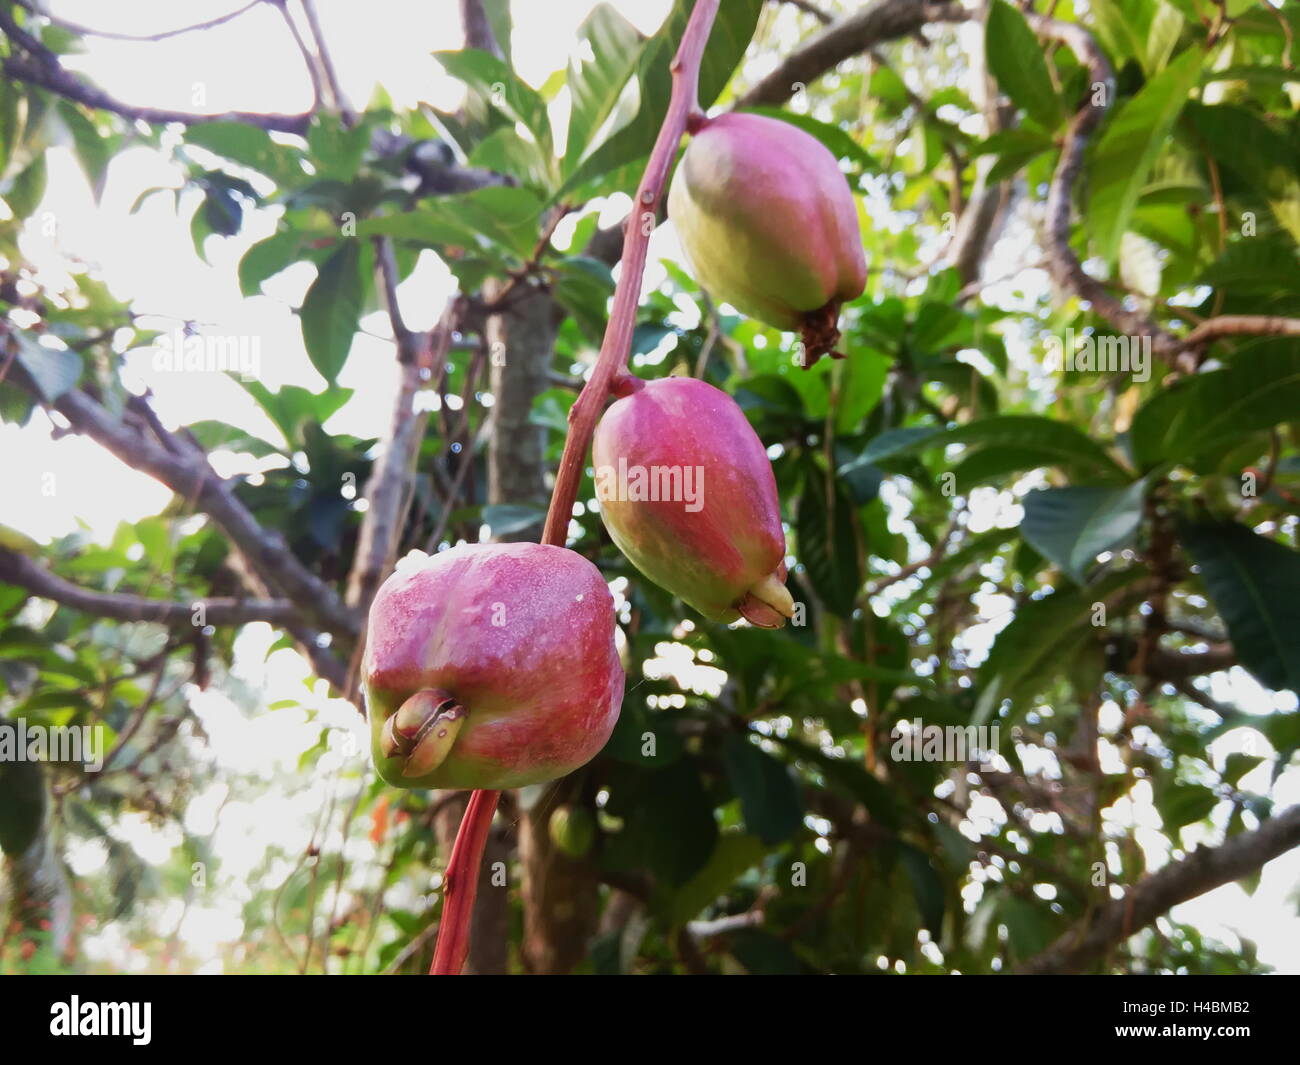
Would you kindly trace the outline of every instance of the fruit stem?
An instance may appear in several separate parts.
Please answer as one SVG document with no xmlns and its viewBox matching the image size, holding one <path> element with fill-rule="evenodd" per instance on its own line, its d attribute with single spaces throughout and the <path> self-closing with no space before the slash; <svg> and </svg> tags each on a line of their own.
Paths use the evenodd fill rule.
<svg viewBox="0 0 1300 1065">
<path fill-rule="evenodd" d="M 671 166 L 686 128 L 688 116 L 697 110 L 699 70 L 704 50 L 720 0 L 696 0 L 671 66 L 672 87 L 669 105 L 635 197 L 634 209 L 625 223 L 623 253 L 610 316 L 596 365 L 569 414 L 570 424 L 543 533 L 542 543 L 564 547 L 583 468 L 597 421 L 615 378 L 626 371 L 650 239 Z"/>
<path fill-rule="evenodd" d="M 431 968 L 430 975 L 460 975 L 469 950 L 470 924 L 478 883 L 478 873 L 491 823 L 501 792 L 492 790 L 477 790 L 472 793 L 454 843 L 445 876 L 443 909 Z"/>
<path fill-rule="evenodd" d="M 703 53 L 721 0 L 696 0 L 670 68 L 672 77 L 670 101 L 635 197 L 635 207 L 624 225 L 624 246 L 611 312 L 596 365 L 570 411 L 568 431 L 541 540 L 543 544 L 564 547 L 583 469 L 597 422 L 616 377 L 626 372 L 648 251 L 648 245 L 671 166 L 686 129 L 688 117 L 698 110 L 698 80 Z M 442 915 L 431 974 L 459 974 L 468 952 L 470 920 L 477 886 L 477 874 L 499 791 L 475 791 L 462 820 L 448 865 Z"/>
</svg>

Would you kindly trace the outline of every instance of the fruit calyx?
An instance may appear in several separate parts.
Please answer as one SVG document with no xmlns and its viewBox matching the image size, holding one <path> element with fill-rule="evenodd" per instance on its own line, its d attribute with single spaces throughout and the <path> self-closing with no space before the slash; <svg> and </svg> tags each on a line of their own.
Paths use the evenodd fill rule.
<svg viewBox="0 0 1300 1065">
<path fill-rule="evenodd" d="M 793 597 L 784 583 L 785 567 L 783 562 L 778 571 L 762 578 L 749 588 L 746 593 L 735 605 L 735 609 L 751 624 L 757 627 L 774 629 L 782 627 L 787 619 L 794 619 L 795 607 Z"/>
<path fill-rule="evenodd" d="M 384 725 L 381 748 L 385 757 L 402 759 L 401 776 L 405 778 L 419 778 L 433 771 L 446 759 L 464 723 L 468 711 L 449 693 L 440 689 L 424 689 L 406 699 Z"/>
<path fill-rule="evenodd" d="M 817 310 L 810 312 L 804 317 L 801 329 L 801 337 L 803 349 L 802 368 L 806 370 L 811 368 L 822 355 L 828 355 L 833 359 L 842 359 L 846 357 L 844 353 L 834 349 L 842 336 L 838 326 L 840 301 L 832 301 Z"/>
</svg>

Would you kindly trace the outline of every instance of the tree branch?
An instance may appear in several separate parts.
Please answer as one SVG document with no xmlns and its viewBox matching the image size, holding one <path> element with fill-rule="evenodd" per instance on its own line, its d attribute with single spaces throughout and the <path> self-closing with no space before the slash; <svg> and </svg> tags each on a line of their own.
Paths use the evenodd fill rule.
<svg viewBox="0 0 1300 1065">
<path fill-rule="evenodd" d="M 238 625 L 255 621 L 264 621 L 274 625 L 284 625 L 299 618 L 294 605 L 286 600 L 262 600 L 227 598 L 197 598 L 191 602 L 159 600 L 131 594 L 98 592 L 81 587 L 60 577 L 13 550 L 0 546 L 0 580 L 26 589 L 33 594 L 87 614 L 128 622 L 154 622 L 177 628 L 193 626 L 195 609 L 202 606 L 204 623 L 216 625 Z"/>
<path fill-rule="evenodd" d="M 181 496 L 195 501 L 196 507 L 210 516 L 240 549 L 267 584 L 294 602 L 305 616 L 315 618 L 329 633 L 355 640 L 361 629 L 359 615 L 344 605 L 333 588 L 308 570 L 291 552 L 281 533 L 266 530 L 234 493 L 233 484 L 219 477 L 209 464 L 206 454 L 195 445 L 183 452 L 170 451 L 137 434 L 79 389 L 72 389 L 49 405 L 65 417 L 74 430 L 92 438 L 129 466 L 149 474 Z M 13 366 L 12 377 L 41 402 L 40 392 L 20 365 Z"/>
<path fill-rule="evenodd" d="M 193 32 L 210 29 L 233 20 L 257 7 L 264 0 L 254 0 L 235 10 L 207 21 L 146 35 L 136 35 L 95 29 L 52 15 L 32 0 L 16 0 L 19 6 L 59 27 L 80 36 L 92 36 L 104 39 L 133 42 L 155 42 Z M 267 0 L 276 5 L 277 0 Z"/>
<path fill-rule="evenodd" d="M 1264 822 L 1258 829 L 1238 835 L 1215 847 L 1202 847 L 1145 878 L 1126 891 L 1123 898 L 1110 901 L 1038 955 L 1017 968 L 1017 973 L 1033 975 L 1076 973 L 1086 970 L 1106 953 L 1176 905 L 1249 874 L 1300 843 L 1300 804 Z"/>
<path fill-rule="evenodd" d="M 1243 335 L 1300 337 L 1300 319 L 1271 316 L 1237 315 L 1224 315 L 1205 321 L 1198 326 L 1181 342 L 1186 349 L 1198 349 L 1222 337 Z"/>
<path fill-rule="evenodd" d="M 830 23 L 788 54 L 778 66 L 740 97 L 735 104 L 736 109 L 778 105 L 790 98 L 800 85 L 807 86 L 845 60 L 859 54 L 876 45 L 903 37 L 915 32 L 928 23 L 966 21 L 971 15 L 957 3 L 928 0 L 875 0 L 852 13 Z"/>
<path fill-rule="evenodd" d="M 1030 15 L 1029 22 L 1041 36 L 1058 41 L 1068 46 L 1088 72 L 1088 87 L 1084 103 L 1070 122 L 1057 166 L 1049 186 L 1046 226 L 1049 272 L 1058 287 L 1089 302 L 1097 313 L 1126 335 L 1150 335 L 1162 345 L 1177 341 L 1144 313 L 1129 309 L 1098 280 L 1085 272 L 1070 243 L 1072 192 L 1084 164 L 1088 140 L 1102 120 L 1116 92 L 1114 71 L 1108 59 L 1087 31 L 1078 25 Z"/>
<path fill-rule="evenodd" d="M 473 49 L 486 52 L 502 59 L 501 49 L 481 0 L 459 0 L 459 10 L 464 36 L 464 45 L 466 49 Z"/>
<path fill-rule="evenodd" d="M 128 104 L 113 97 L 96 86 L 86 83 L 63 67 L 56 56 L 37 39 L 17 25 L 4 9 L 0 7 L 0 30 L 28 55 L 11 54 L 0 61 L 0 70 L 9 78 L 44 88 L 59 95 L 92 108 L 111 112 L 129 120 L 158 124 L 174 122 L 192 124 L 222 121 L 240 122 L 268 130 L 282 131 L 301 135 L 305 133 L 311 117 L 310 112 L 296 115 L 231 111 L 223 113 L 203 114 Z"/>
<path fill-rule="evenodd" d="M 1070 244 L 1072 190 L 1083 167 L 1087 142 L 1108 109 L 1116 91 L 1113 68 L 1093 37 L 1081 26 L 1030 14 L 1029 23 L 1041 36 L 1066 44 L 1088 71 L 1089 86 L 1085 101 L 1069 125 L 1060 158 L 1049 187 L 1047 210 L 1048 267 L 1055 284 L 1091 304 L 1094 310 L 1120 332 L 1132 336 L 1151 336 L 1155 353 L 1181 372 L 1194 372 L 1198 364 L 1196 351 L 1219 337 L 1234 335 L 1300 336 L 1300 320 L 1269 316 L 1224 316 L 1204 321 L 1185 338 L 1175 336 L 1141 311 L 1129 308 L 1100 281 L 1087 274 Z"/>
<path fill-rule="evenodd" d="M 351 607 L 364 612 L 392 564 L 410 500 L 410 482 L 428 421 L 428 413 L 415 410 L 417 395 L 427 382 L 430 368 L 444 363 L 451 336 L 459 319 L 460 300 L 450 302 L 431 336 L 416 337 L 406 331 L 396 304 L 395 267 L 390 271 L 391 249 L 385 244 L 379 255 L 392 325 L 398 339 L 400 381 L 394 406 L 384 437 L 364 490 L 368 506 L 363 519 L 347 587 L 346 602 Z"/>
</svg>

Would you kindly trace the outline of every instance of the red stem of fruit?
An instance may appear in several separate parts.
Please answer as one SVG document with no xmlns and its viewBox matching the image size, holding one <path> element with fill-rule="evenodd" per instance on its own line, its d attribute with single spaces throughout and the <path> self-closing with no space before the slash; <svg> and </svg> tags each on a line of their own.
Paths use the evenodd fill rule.
<svg viewBox="0 0 1300 1065">
<path fill-rule="evenodd" d="M 587 455 L 598 419 L 615 377 L 626 370 L 649 243 L 671 166 L 686 128 L 688 117 L 698 109 L 698 74 L 703 53 L 719 4 L 719 0 L 696 0 L 672 65 L 672 90 L 669 105 L 636 194 L 634 207 L 626 222 L 622 258 L 610 316 L 596 365 L 569 414 L 570 424 L 543 533 L 542 543 L 563 546 Z"/>
<path fill-rule="evenodd" d="M 472 794 L 452 849 L 444 886 L 444 903 L 430 975 L 460 975 L 468 953 L 472 912 L 477 891 L 478 872 L 494 812 L 501 792 L 493 790 L 476 790 Z"/>
<path fill-rule="evenodd" d="M 698 79 L 702 56 L 721 0 L 696 0 L 671 67 L 672 87 L 668 108 L 637 191 L 634 208 L 626 222 L 623 252 L 608 325 L 595 367 L 569 414 L 569 427 L 541 540 L 545 544 L 564 547 L 585 460 L 605 401 L 616 378 L 626 372 L 649 242 L 671 166 L 691 115 L 698 113 Z M 475 790 L 462 820 L 448 865 L 441 920 L 431 975 L 460 974 L 468 951 L 470 923 L 482 854 L 500 792 Z"/>
</svg>

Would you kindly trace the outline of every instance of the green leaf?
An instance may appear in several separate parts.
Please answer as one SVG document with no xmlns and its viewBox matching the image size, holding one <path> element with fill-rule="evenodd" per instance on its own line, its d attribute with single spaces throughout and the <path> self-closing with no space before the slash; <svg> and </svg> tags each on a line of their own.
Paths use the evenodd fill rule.
<svg viewBox="0 0 1300 1065">
<path fill-rule="evenodd" d="M 246 167 L 274 177 L 284 168 L 278 157 L 281 150 L 266 130 L 242 122 L 219 121 L 192 125 L 186 129 L 185 138 L 187 143 L 204 149 Z"/>
<path fill-rule="evenodd" d="M 1037 900 L 1032 901 L 1004 891 L 997 905 L 996 914 L 998 919 L 1006 928 L 1009 953 L 1013 960 L 1020 961 L 1032 957 L 1045 949 L 1052 940 L 1055 933 L 1050 911 Z"/>
<path fill-rule="evenodd" d="M 607 305 L 614 289 L 612 274 L 607 264 L 594 259 L 579 256 L 563 260 L 555 269 L 554 298 L 571 313 L 589 340 L 598 346 L 603 336 L 607 320 Z"/>
<path fill-rule="evenodd" d="M 819 748 L 790 736 L 773 736 L 775 740 L 791 752 L 792 756 L 817 768 L 827 779 L 863 805 L 874 819 L 891 828 L 897 828 L 900 823 L 900 810 L 890 789 L 867 770 L 859 759 L 851 760 L 831 754 Z"/>
<path fill-rule="evenodd" d="M 979 695 L 972 724 L 985 723 L 1003 699 L 1010 699 L 1014 706 L 1023 697 L 1031 696 L 1060 677 L 1084 648 L 1096 645 L 1099 630 L 1090 626 L 1092 607 L 1138 578 L 1142 571 L 1136 568 L 1106 576 L 1089 587 L 1064 589 L 1020 605 L 1011 621 L 997 636 L 987 658 L 979 669 L 977 685 Z"/>
<path fill-rule="evenodd" d="M 14 331 L 18 342 L 16 360 L 32 378 L 45 401 L 50 404 L 77 385 L 82 369 L 81 359 L 74 351 L 47 347 L 39 343 L 26 332 Z"/>
<path fill-rule="evenodd" d="M 1244 776 L 1264 762 L 1263 757 L 1250 755 L 1240 752 L 1233 752 L 1227 755 L 1221 777 L 1224 782 L 1235 787 Z"/>
<path fill-rule="evenodd" d="M 264 281 L 285 269 L 297 260 L 303 247 L 303 238 L 298 232 L 284 231 L 273 235 L 251 246 L 241 259 L 238 269 L 240 287 L 242 295 L 247 298 L 258 294 Z"/>
<path fill-rule="evenodd" d="M 1179 537 L 1197 566 L 1210 597 L 1223 620 L 1240 663 L 1263 684 L 1275 690 L 1289 689 L 1300 695 L 1300 575 L 1300 554 L 1235 522 L 1186 524 L 1180 528 Z"/>
<path fill-rule="evenodd" d="M 78 105 L 66 100 L 59 100 L 57 107 L 58 113 L 72 138 L 76 156 L 91 184 L 96 200 L 98 200 L 112 151 L 109 141 L 100 134 L 91 118 L 84 114 Z"/>
<path fill-rule="evenodd" d="M 303 337 L 311 363 L 329 384 L 333 385 L 348 356 L 362 311 L 366 274 L 363 270 L 362 246 L 359 241 L 348 239 L 321 265 L 319 274 L 308 290 L 300 311 Z"/>
<path fill-rule="evenodd" d="M 1144 67 L 1149 74 L 1157 73 L 1165 67 L 1174 51 L 1184 28 L 1185 19 L 1181 12 L 1165 0 L 1156 0 L 1146 32 L 1146 44 L 1144 56 Z"/>
<path fill-rule="evenodd" d="M 1216 287 L 1229 288 L 1267 294 L 1280 293 L 1292 295 L 1300 292 L 1300 256 L 1295 245 L 1282 238 L 1251 237 L 1239 240 L 1227 246 L 1217 260 L 1200 275 L 1199 281 Z"/>
<path fill-rule="evenodd" d="M 27 219 L 35 210 L 44 196 L 47 180 L 46 156 L 42 154 L 37 156 L 12 179 L 4 193 L 4 198 L 16 219 Z"/>
<path fill-rule="evenodd" d="M 905 870 L 911 883 L 917 906 L 925 926 L 936 939 L 941 933 L 945 902 L 944 884 L 927 854 L 908 844 L 899 844 L 898 849 Z"/>
<path fill-rule="evenodd" d="M 15 80 L 0 80 L 0 178 L 5 174 L 12 152 L 18 141 L 21 131 L 20 105 L 22 101 L 22 85 Z"/>
<path fill-rule="evenodd" d="M 1246 434 L 1300 418 L 1300 346 L 1288 339 L 1259 341 L 1239 350 L 1225 369 L 1193 375 L 1156 394 L 1135 413 L 1128 441 L 1140 469 L 1149 470 L 1164 462 L 1192 463 L 1196 458 L 1236 444 Z"/>
<path fill-rule="evenodd" d="M 1090 165 L 1090 204 L 1086 216 L 1100 255 L 1112 263 L 1118 253 L 1121 239 L 1156 158 L 1167 144 L 1174 125 L 1187 102 L 1189 93 L 1199 77 L 1205 58 L 1200 48 L 1191 48 L 1175 60 L 1121 107 L 1109 122 L 1093 153 Z"/>
<path fill-rule="evenodd" d="M 1034 547 L 1080 584 L 1085 582 L 1087 569 L 1099 554 L 1123 545 L 1133 539 L 1142 518 L 1145 482 L 1139 481 L 1125 488 L 1087 485 L 1036 490 L 1027 494 L 1023 501 L 1024 515 L 1021 525 L 1022 536 Z"/>
<path fill-rule="evenodd" d="M 473 248 L 492 245 L 520 259 L 529 259 L 537 240 L 539 223 L 544 204 L 536 193 L 527 188 L 500 186 L 478 189 L 466 194 L 442 197 L 427 202 L 418 210 L 363 220 L 358 226 L 360 236 L 385 235 L 422 245 L 456 245 Z"/>
<path fill-rule="evenodd" d="M 819 599 L 833 613 L 846 617 L 853 611 L 862 582 L 852 508 L 841 489 L 840 478 L 833 479 L 831 495 L 827 493 L 826 473 L 815 463 L 809 462 L 805 471 L 804 488 L 797 507 L 796 525 L 798 556 Z"/>
<path fill-rule="evenodd" d="M 800 975 L 806 971 L 797 954 L 786 940 L 766 931 L 756 928 L 746 928 L 727 937 L 731 953 L 751 975 Z"/>
<path fill-rule="evenodd" d="M 692 759 L 681 759 L 665 768 L 650 772 L 628 772 L 611 789 L 606 811 L 624 822 L 621 830 L 608 836 L 603 861 L 607 868 L 619 870 L 649 870 L 671 885 L 683 886 L 705 866 L 713 852 L 718 835 L 712 804 L 702 785 L 698 767 Z"/>
<path fill-rule="evenodd" d="M 513 126 L 502 126 L 477 143 L 467 159 L 471 166 L 515 177 L 523 184 L 545 190 L 548 184 L 550 160 L 543 156 L 537 143 L 522 136 Z"/>
<path fill-rule="evenodd" d="M 856 464 L 873 464 L 885 459 L 915 455 L 937 447 L 955 444 L 1017 448 L 1034 465 L 1049 465 L 1089 470 L 1102 474 L 1125 475 L 1123 471 L 1100 446 L 1073 425 L 1034 415 L 1004 415 L 981 419 L 946 431 L 915 427 L 892 430 L 879 434 L 854 461 L 838 471 L 843 476 Z"/>
<path fill-rule="evenodd" d="M 802 826 L 804 809 L 798 790 L 788 768 L 744 737 L 730 734 L 724 742 L 723 759 L 731 785 L 740 799 L 746 829 L 770 846 L 790 838 Z"/>
<path fill-rule="evenodd" d="M 985 40 L 985 52 L 988 65 L 1004 92 L 1032 118 L 1048 130 L 1053 129 L 1059 123 L 1062 113 L 1059 99 L 1049 75 L 1042 45 L 1022 13 L 1004 0 L 995 0 L 988 12 Z"/>
<path fill-rule="evenodd" d="M 1220 800 L 1210 789 L 1202 785 L 1181 784 L 1175 783 L 1163 790 L 1155 803 L 1167 833 L 1175 833 L 1183 827 L 1208 817 Z"/>
<path fill-rule="evenodd" d="M 372 128 L 363 122 L 350 128 L 345 126 L 338 115 L 318 113 L 313 119 L 307 135 L 308 145 L 318 176 L 349 182 L 355 177 L 363 156 L 370 142 Z"/>
<path fill-rule="evenodd" d="M 694 0 L 675 0 L 674 7 L 660 30 L 642 49 L 636 65 L 640 104 L 636 115 L 629 123 L 592 151 L 568 177 L 559 192 L 561 196 L 583 184 L 613 173 L 648 154 L 662 124 L 671 94 L 670 67 Z M 727 0 L 718 11 L 702 60 L 699 87 L 699 104 L 705 108 L 710 106 L 725 86 L 753 36 L 763 0 Z"/>
<path fill-rule="evenodd" d="M 565 173 L 572 173 L 593 146 L 596 136 L 612 115 L 634 70 L 645 39 L 622 15 L 606 2 L 595 7 L 579 29 L 580 52 L 570 60 L 566 82 L 571 96 L 571 110 L 564 162 Z"/>
<path fill-rule="evenodd" d="M 1210 107 L 1194 104 L 1188 108 L 1187 119 L 1199 142 L 1224 167 L 1234 172 L 1266 199 L 1277 221 L 1296 242 L 1300 242 L 1300 157 L 1282 133 L 1276 131 L 1255 113 L 1245 108 L 1227 105 Z"/>
<path fill-rule="evenodd" d="M 285 437 L 286 442 L 293 448 L 302 448 L 306 442 L 304 429 L 308 423 L 323 424 L 346 403 L 353 393 L 351 389 L 333 387 L 318 394 L 296 385 L 284 385 L 276 392 L 272 392 L 258 380 L 239 381 L 266 413 Z"/>
<path fill-rule="evenodd" d="M 482 513 L 482 522 L 489 527 L 491 536 L 495 538 L 511 536 L 534 528 L 539 529 L 545 519 L 546 512 L 544 507 L 524 504 L 491 504 L 484 507 Z"/>
<path fill-rule="evenodd" d="M 731 832 L 719 837 L 706 865 L 679 889 L 674 894 L 668 906 L 667 919 L 671 926 L 678 927 L 688 922 L 728 890 L 742 874 L 761 862 L 766 850 L 763 842 L 753 835 Z"/>
<path fill-rule="evenodd" d="M 473 49 L 435 52 L 434 58 L 450 76 L 461 81 L 484 102 L 514 122 L 520 123 L 531 133 L 545 158 L 553 156 L 552 132 L 546 102 L 539 93 L 519 78 L 506 63 L 489 53 Z"/>
</svg>

